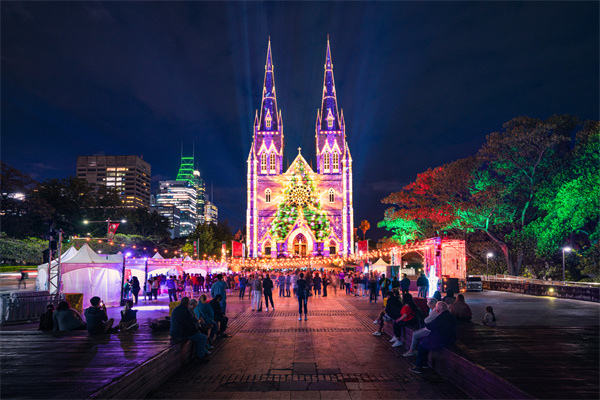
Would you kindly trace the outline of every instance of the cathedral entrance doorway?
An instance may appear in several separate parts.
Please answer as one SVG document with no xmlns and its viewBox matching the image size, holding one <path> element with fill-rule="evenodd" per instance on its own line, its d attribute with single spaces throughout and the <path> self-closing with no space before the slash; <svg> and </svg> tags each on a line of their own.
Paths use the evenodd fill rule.
<svg viewBox="0 0 600 400">
<path fill-rule="evenodd" d="M 305 236 L 301 233 L 294 238 L 293 244 L 294 254 L 294 255 L 305 256 L 307 255 L 307 241 Z"/>
</svg>

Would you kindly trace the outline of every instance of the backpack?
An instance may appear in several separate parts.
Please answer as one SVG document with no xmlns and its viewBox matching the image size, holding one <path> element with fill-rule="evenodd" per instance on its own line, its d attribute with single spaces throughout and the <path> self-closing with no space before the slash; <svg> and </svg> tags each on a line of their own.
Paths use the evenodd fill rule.
<svg viewBox="0 0 600 400">
<path fill-rule="evenodd" d="M 150 326 L 151 330 L 154 331 L 159 331 L 170 330 L 171 322 L 169 317 L 161 317 L 163 318 L 158 318 L 151 321 Z"/>
</svg>

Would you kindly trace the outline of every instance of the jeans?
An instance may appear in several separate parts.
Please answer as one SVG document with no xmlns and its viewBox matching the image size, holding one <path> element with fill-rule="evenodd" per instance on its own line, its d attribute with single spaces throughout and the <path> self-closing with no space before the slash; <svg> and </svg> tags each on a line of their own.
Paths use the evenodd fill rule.
<svg viewBox="0 0 600 400">
<path fill-rule="evenodd" d="M 322 295 L 321 294 L 321 288 L 315 288 L 314 291 L 315 289 L 315 294 L 318 296 Z"/>
<path fill-rule="evenodd" d="M 169 301 L 171 302 L 176 301 L 174 302 L 178 301 L 176 290 L 177 289 L 168 289 Z"/>
<path fill-rule="evenodd" d="M 299 305 L 299 312 L 300 316 L 302 313 L 302 309 L 304 306 L 304 313 L 306 317 L 307 311 L 307 302 L 308 298 L 305 296 L 300 297 L 299 295 L 298 299 Z"/>
<path fill-rule="evenodd" d="M 266 293 L 265 291 L 264 295 L 265 299 L 265 307 L 268 308 L 269 300 L 270 300 L 272 308 L 274 309 L 274 305 L 273 300 L 272 293 Z"/>
<path fill-rule="evenodd" d="M 245 291 L 246 287 L 244 286 L 240 286 L 240 290 L 239 297 L 241 299 L 243 299 L 245 295 Z"/>
<path fill-rule="evenodd" d="M 199 358 L 204 357 L 205 355 L 207 339 L 207 336 L 199 332 L 195 334 L 184 339 L 187 339 L 193 342 L 195 346 L 196 357 Z"/>
<path fill-rule="evenodd" d="M 133 291 L 132 292 L 134 298 L 135 304 L 138 304 L 138 299 L 139 291 L 140 289 Z"/>
<path fill-rule="evenodd" d="M 418 297 L 426 298 L 427 296 L 428 291 L 428 287 L 426 286 L 418 286 Z"/>
<path fill-rule="evenodd" d="M 394 334 L 397 338 L 402 339 L 403 328 L 407 326 L 415 326 L 416 318 L 417 317 L 412 317 L 414 318 L 409 321 L 403 321 L 395 322 L 393 325 L 393 330 Z"/>
<path fill-rule="evenodd" d="M 345 285 L 346 289 L 346 294 L 350 294 L 351 292 L 351 285 L 350 283 L 346 283 Z"/>
<path fill-rule="evenodd" d="M 428 339 L 426 337 L 418 347 L 417 359 L 415 365 L 420 368 L 427 363 L 428 354 L 430 350 L 438 349 L 444 347 L 441 345 L 433 345 L 428 343 Z"/>
<path fill-rule="evenodd" d="M 377 302 L 378 292 L 377 288 L 375 287 L 376 288 L 371 288 L 370 293 L 370 301 L 372 301 Z"/>
<path fill-rule="evenodd" d="M 253 291 L 252 296 L 253 296 L 252 299 L 251 308 L 254 310 L 258 310 L 260 303 L 262 295 L 262 292 L 260 291 Z"/>
<path fill-rule="evenodd" d="M 286 291 L 285 297 L 290 297 L 291 295 L 290 288 L 290 284 L 288 283 L 286 283 L 285 288 L 285 293 Z"/>
<path fill-rule="evenodd" d="M 324 284 L 323 287 L 323 297 L 326 297 L 327 295 L 327 286 L 329 286 Z"/>
<path fill-rule="evenodd" d="M 153 288 L 151 291 L 151 297 L 150 295 L 151 299 L 153 295 L 155 301 L 156 300 L 157 300 L 158 293 L 158 289 L 157 288 Z"/>
<path fill-rule="evenodd" d="M 279 285 L 279 297 L 285 297 L 285 286 L 286 285 L 283 284 Z"/>
<path fill-rule="evenodd" d="M 411 344 L 409 349 L 412 350 L 416 350 L 420 339 L 427 337 L 431 332 L 430 330 L 426 328 L 422 328 L 414 332 L 413 333 Z"/>
<path fill-rule="evenodd" d="M 359 295 L 364 297 L 365 295 L 366 297 L 366 285 L 364 283 L 360 283 L 358 286 Z"/>
</svg>

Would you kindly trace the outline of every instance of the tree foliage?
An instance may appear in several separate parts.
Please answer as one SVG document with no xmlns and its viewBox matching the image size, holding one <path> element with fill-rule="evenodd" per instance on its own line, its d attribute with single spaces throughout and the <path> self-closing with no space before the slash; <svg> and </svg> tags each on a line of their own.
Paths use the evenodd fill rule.
<svg viewBox="0 0 600 400">
<path fill-rule="evenodd" d="M 385 211 L 384 220 L 378 224 L 394 232 L 393 239 L 400 243 L 419 238 L 462 232 L 471 235 L 482 231 L 502 254 L 508 273 L 518 276 L 525 262 L 529 269 L 537 270 L 545 268 L 536 255 L 555 253 L 559 242 L 578 234 L 586 235 L 587 247 L 598 241 L 598 164 L 598 122 L 588 122 L 577 134 L 574 150 L 569 150 L 570 135 L 578 124 L 577 118 L 567 115 L 542 120 L 526 117 L 518 117 L 504 124 L 504 130 L 490 134 L 477 156 L 459 160 L 419 174 L 414 182 L 385 198 L 382 203 L 394 205 Z"/>
</svg>

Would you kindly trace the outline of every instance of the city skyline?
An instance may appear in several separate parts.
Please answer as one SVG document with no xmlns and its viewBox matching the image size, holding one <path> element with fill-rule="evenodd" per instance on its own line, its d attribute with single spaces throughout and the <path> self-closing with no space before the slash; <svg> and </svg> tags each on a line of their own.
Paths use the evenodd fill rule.
<svg viewBox="0 0 600 400">
<path fill-rule="evenodd" d="M 213 182 L 221 220 L 228 219 L 234 231 L 244 226 L 246 197 L 246 161 L 252 138 L 254 111 L 259 107 L 267 40 L 271 37 L 278 88 L 278 107 L 282 111 L 287 144 L 284 150 L 284 165 L 291 163 L 301 146 L 307 160 L 315 162 L 313 122 L 320 103 L 323 56 L 329 33 L 340 103 L 345 109 L 348 141 L 354 158 L 355 226 L 364 218 L 372 224 L 369 235 L 382 236 L 386 233 L 375 228 L 386 207 L 379 200 L 413 181 L 417 173 L 476 153 L 488 134 L 502 129 L 502 124 L 521 115 L 544 119 L 554 114 L 572 114 L 584 119 L 598 119 L 598 3 L 278 3 L 38 3 L 2 2 L 2 160 L 39 180 L 76 174 L 77 155 L 103 153 L 107 155 L 140 154 L 152 167 L 153 194 L 159 181 L 173 179 L 179 165 L 180 145 L 195 143 L 200 174 Z M 35 145 L 23 147 L 24 140 Z"/>
</svg>

